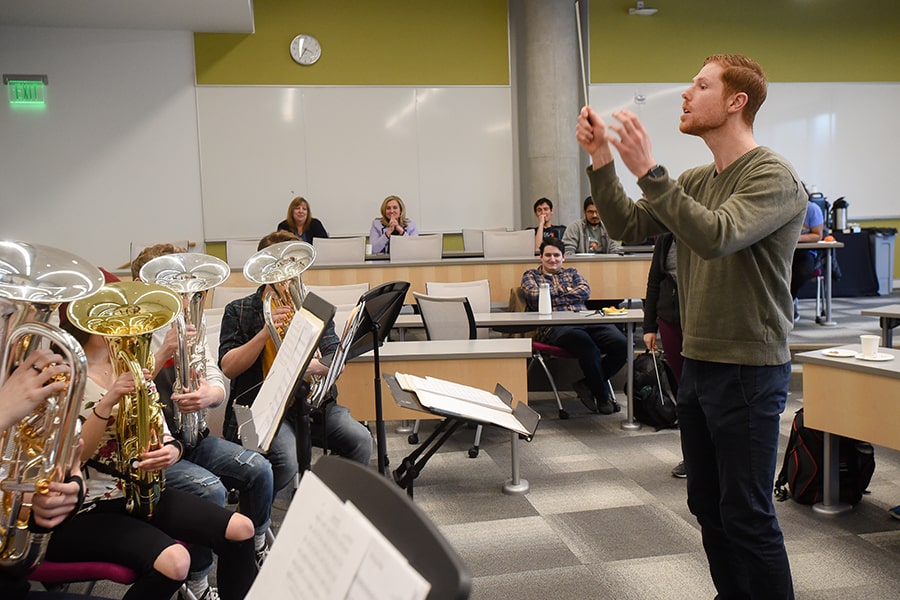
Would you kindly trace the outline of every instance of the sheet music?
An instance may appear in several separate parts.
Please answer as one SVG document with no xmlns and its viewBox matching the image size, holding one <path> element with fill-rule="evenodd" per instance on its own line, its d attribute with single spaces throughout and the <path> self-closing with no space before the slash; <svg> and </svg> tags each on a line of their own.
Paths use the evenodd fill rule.
<svg viewBox="0 0 900 600">
<path fill-rule="evenodd" d="M 380 532 L 351 504 L 342 502 L 314 473 L 308 471 L 304 475 L 268 557 L 245 600 L 268 600 L 272 598 L 295 600 L 366 600 L 371 599 L 424 600 L 431 587 Z"/>
<path fill-rule="evenodd" d="M 468 401 L 501 411 L 512 413 L 512 408 L 495 395 L 484 390 L 461 384 L 428 376 L 423 378 L 410 374 L 410 378 L 418 391 L 424 391 Z"/>
<path fill-rule="evenodd" d="M 343 370 L 350 345 L 355 337 L 356 332 L 362 320 L 364 313 L 365 302 L 363 301 L 354 307 L 349 315 L 337 349 L 328 371 L 317 389 L 315 395 L 309 399 L 309 404 L 315 408 L 319 407 L 325 398 L 328 391 L 332 387 Z"/>
<path fill-rule="evenodd" d="M 497 425 L 507 429 L 527 436 L 532 434 L 525 427 L 511 412 L 494 409 L 478 403 L 429 391 L 418 387 L 415 381 L 422 379 L 410 374 L 395 373 L 395 377 L 401 388 L 415 394 L 422 406 L 440 413 Z"/>
<path fill-rule="evenodd" d="M 300 371 L 308 362 L 315 350 L 317 339 L 326 324 L 305 309 L 299 309 L 294 315 L 271 367 L 251 407 L 252 420 L 259 440 L 259 449 L 263 452 L 267 451 L 280 423 L 289 396 L 297 379 L 301 375 Z"/>
</svg>

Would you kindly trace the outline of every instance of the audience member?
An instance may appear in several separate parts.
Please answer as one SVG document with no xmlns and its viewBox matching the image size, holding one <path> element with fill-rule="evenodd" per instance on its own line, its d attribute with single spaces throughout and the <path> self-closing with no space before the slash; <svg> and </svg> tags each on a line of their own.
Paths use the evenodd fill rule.
<svg viewBox="0 0 900 600">
<path fill-rule="evenodd" d="M 778 455 L 780 415 L 784 410 L 791 370 L 788 337 L 791 326 L 790 264 L 808 202 L 798 175 L 785 159 L 754 141 L 753 124 L 756 113 L 766 97 L 767 81 L 758 63 L 740 54 L 710 56 L 683 95 L 680 132 L 701 137 L 713 153 L 713 163 L 687 170 L 675 181 L 653 157 L 649 136 L 639 118 L 627 109 L 612 113 L 618 123 L 608 126 L 590 107 L 583 107 L 578 119 L 576 139 L 593 160 L 588 170 L 592 191 L 610 234 L 627 242 L 668 230 L 678 238 L 677 271 L 682 311 L 684 367 L 678 397 L 678 415 L 687 476 L 688 506 L 698 520 L 713 582 L 721 598 L 785 599 L 794 597 L 790 565 L 774 509 L 772 487 Z M 627 197 L 616 173 L 611 146 L 615 146 L 623 163 L 637 179 L 644 196 L 635 202 Z"/>
<path fill-rule="evenodd" d="M 237 441 L 237 425 L 233 407 L 235 402 L 247 406 L 252 405 L 276 353 L 263 314 L 264 296 L 267 286 L 262 284 L 252 295 L 231 302 L 225 308 L 220 334 L 219 363 L 224 374 L 231 379 L 231 391 L 226 410 L 224 429 L 226 439 Z M 369 466 L 372 449 L 372 438 L 368 429 L 352 418 L 348 409 L 330 400 L 324 406 L 324 425 L 314 417 L 312 427 L 313 443 L 321 446 L 327 436 L 328 448 L 336 454 Z M 273 467 L 275 493 L 292 482 L 299 469 L 296 445 L 294 414 L 291 410 L 281 424 L 267 455 Z M 323 356 L 333 354 L 339 342 L 330 321 L 318 346 Z M 274 232 L 264 237 L 258 245 L 260 250 L 276 243 L 296 239 L 288 232 Z M 272 308 L 272 318 L 277 328 L 286 325 L 293 308 L 284 306 Z M 326 375 L 328 367 L 314 357 L 304 375 Z M 306 412 L 309 407 L 304 394 L 293 399 Z M 329 393 L 336 399 L 336 388 Z"/>
<path fill-rule="evenodd" d="M 374 219 L 370 230 L 369 239 L 372 254 L 379 254 L 390 253 L 390 239 L 392 235 L 407 236 L 419 236 L 415 223 L 406 217 L 406 211 L 403 201 L 398 196 L 392 195 L 385 198 L 380 207 L 380 217 Z"/>
<path fill-rule="evenodd" d="M 794 321 L 799 320 L 799 310 L 798 293 L 803 284 L 813 278 L 819 264 L 817 251 L 809 249 L 798 249 L 794 251 L 790 287 L 790 292 L 793 299 Z M 818 242 L 823 238 L 825 219 L 820 207 L 812 201 L 808 201 L 805 216 L 799 237 L 798 242 Z"/>
<path fill-rule="evenodd" d="M 539 339 L 553 345 L 560 346 L 576 357 L 585 378 L 575 382 L 573 386 L 580 399 L 591 410 L 606 414 L 620 411 L 620 407 L 607 381 L 626 363 L 628 349 L 625 335 L 613 324 L 589 324 L 546 327 L 539 331 Z M 523 295 L 529 310 L 537 310 L 540 284 L 549 284 L 552 309 L 558 311 L 575 311 L 586 310 L 585 301 L 591 296 L 590 284 L 573 268 L 564 268 L 564 247 L 561 239 L 551 238 L 544 241 L 540 248 L 540 267 L 524 272 L 521 284 Z"/>
<path fill-rule="evenodd" d="M 656 237 L 647 284 L 642 327 L 645 346 L 652 351 L 664 350 L 666 361 L 671 368 L 676 381 L 680 384 L 683 364 L 682 349 L 682 335 L 678 295 L 676 266 L 677 258 L 676 240 L 671 233 L 663 233 Z M 683 459 L 671 471 L 673 477 L 685 479 L 686 475 Z M 662 349 L 657 342 L 662 342 Z"/>
<path fill-rule="evenodd" d="M 529 228 L 535 230 L 535 252 L 539 252 L 542 242 L 547 239 L 557 239 L 561 240 L 567 228 L 561 225 L 552 225 L 553 207 L 552 201 L 545 197 L 543 197 L 534 202 L 533 210 L 537 220 L 537 226 Z"/>
<path fill-rule="evenodd" d="M 303 197 L 298 196 L 293 199 L 289 205 L 286 219 L 278 224 L 277 229 L 290 232 L 303 241 L 313 244 L 313 238 L 329 238 L 328 233 L 319 219 L 313 217 L 307 200 Z"/>
<path fill-rule="evenodd" d="M 572 223 L 566 227 L 562 238 L 566 251 L 566 255 L 591 253 L 592 254 L 617 254 L 622 253 L 622 248 L 619 243 L 612 239 L 609 235 L 601 220 L 600 214 L 593 201 L 592 196 L 587 196 L 584 201 L 583 206 L 584 217 Z"/>
</svg>

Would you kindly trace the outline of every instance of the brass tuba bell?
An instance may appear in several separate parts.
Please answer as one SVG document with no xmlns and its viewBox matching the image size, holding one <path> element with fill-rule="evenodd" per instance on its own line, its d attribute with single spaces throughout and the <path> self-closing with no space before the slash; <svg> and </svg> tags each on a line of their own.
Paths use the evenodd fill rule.
<svg viewBox="0 0 900 600">
<path fill-rule="evenodd" d="M 90 295 L 103 285 L 104 277 L 98 269 L 80 257 L 54 248 L 15 241 L 0 241 L 0 340 L 3 344 L 0 387 L 29 353 L 46 344 L 52 344 L 70 366 L 67 390 L 49 398 L 18 423 L 0 434 L 0 569 L 25 572 L 40 564 L 50 537 L 50 532 L 28 530 L 31 504 L 26 502 L 26 494 L 47 493 L 50 483 L 66 472 L 74 457 L 80 430 L 78 418 L 87 374 L 87 362 L 81 345 L 68 333 L 46 322 L 60 304 Z"/>
<path fill-rule="evenodd" d="M 301 277 L 302 273 L 312 265 L 316 256 L 315 248 L 310 244 L 300 241 L 289 241 L 271 245 L 253 255 L 244 265 L 243 272 L 247 279 L 258 284 L 268 284 L 269 288 L 263 296 L 263 313 L 268 330 L 276 348 L 279 348 L 290 323 L 290 318 L 281 328 L 274 325 L 271 313 L 273 306 L 288 306 L 295 313 L 301 306 L 307 292 Z"/>
<path fill-rule="evenodd" d="M 136 392 L 124 396 L 119 404 L 116 426 L 119 459 L 118 470 L 129 477 L 123 483 L 127 509 L 132 515 L 151 517 L 165 484 L 163 471 L 143 471 L 137 467 L 142 453 L 162 447 L 163 416 L 158 394 L 152 381 L 145 380 L 142 369 L 154 370 L 154 357 L 150 349 L 153 331 L 169 325 L 181 312 L 181 298 L 166 287 L 155 284 L 131 281 L 108 284 L 91 297 L 76 301 L 69 305 L 67 315 L 73 325 L 89 333 L 106 337 L 115 376 L 128 372 L 133 376 Z"/>
<path fill-rule="evenodd" d="M 157 257 L 147 262 L 140 270 L 140 278 L 145 281 L 163 285 L 179 295 L 182 299 L 183 313 L 175 320 L 178 336 L 175 358 L 176 377 L 173 391 L 177 394 L 194 391 L 199 387 L 201 378 L 206 378 L 206 343 L 203 311 L 208 290 L 220 285 L 226 281 L 230 273 L 227 263 L 217 258 L 201 253 L 176 253 Z M 202 432 L 207 429 L 206 409 L 189 413 L 180 413 L 177 404 L 172 403 L 176 431 L 174 433 L 187 447 L 192 448 L 199 443 Z M 187 337 L 185 328 L 193 324 L 197 334 L 189 341 Z"/>
</svg>

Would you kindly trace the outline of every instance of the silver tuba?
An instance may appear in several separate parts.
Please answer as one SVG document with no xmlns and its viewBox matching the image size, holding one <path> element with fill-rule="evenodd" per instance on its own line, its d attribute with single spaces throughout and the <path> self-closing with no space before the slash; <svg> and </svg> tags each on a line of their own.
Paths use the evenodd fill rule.
<svg viewBox="0 0 900 600">
<path fill-rule="evenodd" d="M 149 348 L 153 332 L 170 324 L 181 313 L 181 298 L 166 287 L 154 284 L 133 281 L 108 284 L 93 296 L 73 302 L 68 308 L 67 315 L 73 325 L 89 333 L 106 337 L 115 377 L 127 372 L 133 376 L 135 391 L 124 396 L 119 404 L 116 426 L 119 459 L 118 470 L 128 477 L 123 482 L 127 511 L 137 516 L 148 517 L 152 515 L 165 484 L 164 471 L 145 471 L 137 467 L 142 453 L 162 447 L 164 418 L 155 385 L 143 377 L 143 369 L 154 370 L 154 357 Z"/>
<path fill-rule="evenodd" d="M 225 283 L 231 270 L 223 260 L 201 253 L 176 253 L 157 257 L 147 262 L 140 270 L 140 278 L 145 281 L 165 286 L 181 296 L 183 307 L 183 316 L 176 319 L 178 342 L 175 355 L 176 378 L 173 391 L 177 394 L 194 391 L 199 387 L 201 378 L 206 378 L 206 344 L 203 311 L 208 290 Z M 200 441 L 200 436 L 207 428 L 206 409 L 189 413 L 180 412 L 176 403 L 172 403 L 175 426 L 174 434 L 189 448 L 195 447 Z M 196 330 L 196 335 L 189 341 L 185 329 L 192 324 Z"/>
<path fill-rule="evenodd" d="M 0 464 L 0 567 L 8 570 L 26 572 L 39 564 L 45 553 L 51 532 L 29 531 L 31 504 L 26 501 L 26 494 L 48 492 L 50 483 L 66 472 L 76 453 L 80 429 L 78 420 L 87 373 L 87 362 L 82 347 L 70 334 L 46 322 L 61 303 L 91 295 L 103 285 L 104 277 L 98 269 L 79 257 L 53 248 L 16 241 L 0 241 L 0 340 L 3 344 L 0 387 L 29 353 L 45 344 L 51 344 L 70 366 L 67 389 L 51 397 L 16 424 L 0 434 L 2 457 Z"/>
<path fill-rule="evenodd" d="M 273 321 L 271 312 L 273 306 L 288 306 L 294 313 L 300 308 L 307 292 L 302 280 L 301 274 L 315 262 L 316 250 L 311 244 L 300 241 L 289 241 L 274 244 L 254 254 L 244 265 L 243 272 L 247 279 L 258 284 L 268 284 L 269 288 L 263 296 L 263 313 L 268 330 L 276 348 L 279 348 L 290 323 L 290 319 L 281 327 L 276 327 Z"/>
</svg>

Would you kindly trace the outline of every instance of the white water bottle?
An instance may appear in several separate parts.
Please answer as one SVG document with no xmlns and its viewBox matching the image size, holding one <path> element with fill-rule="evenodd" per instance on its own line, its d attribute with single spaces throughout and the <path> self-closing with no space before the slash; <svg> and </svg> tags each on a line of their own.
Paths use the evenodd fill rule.
<svg viewBox="0 0 900 600">
<path fill-rule="evenodd" d="M 539 283 L 538 314 L 551 314 L 552 308 L 550 294 L 550 288 L 549 283 Z"/>
</svg>

